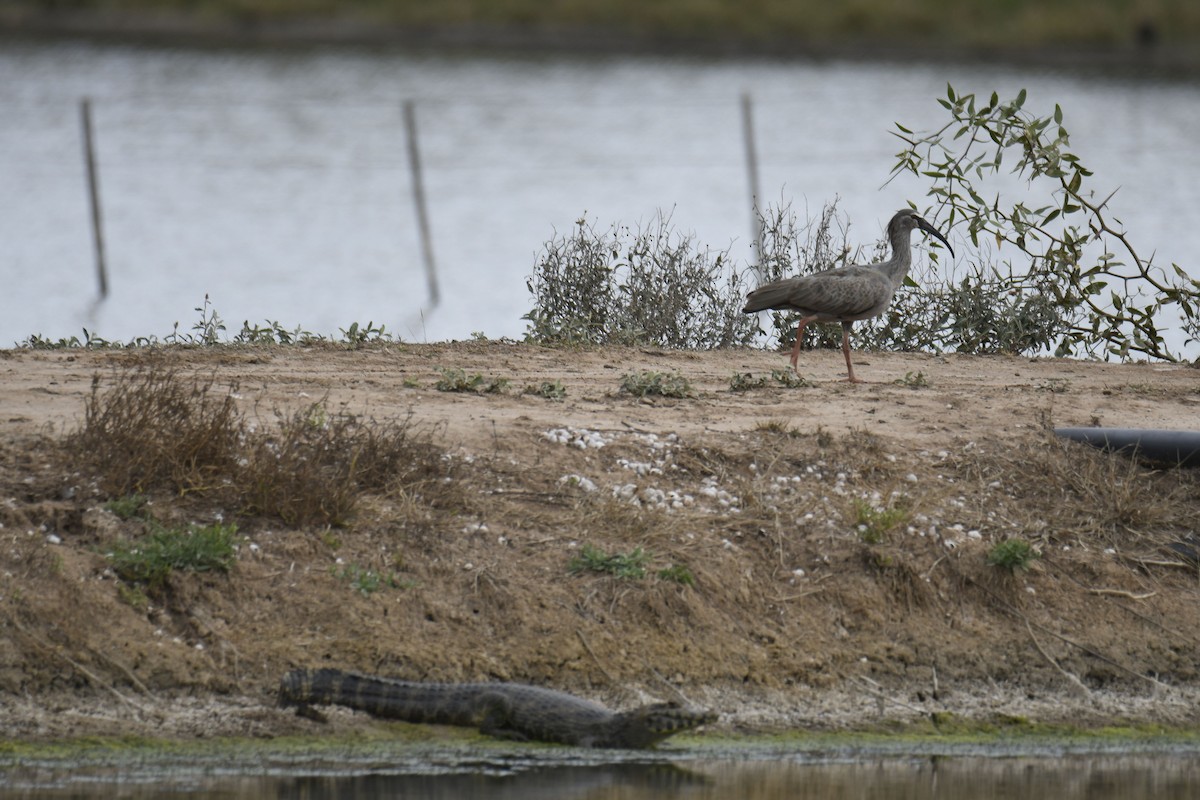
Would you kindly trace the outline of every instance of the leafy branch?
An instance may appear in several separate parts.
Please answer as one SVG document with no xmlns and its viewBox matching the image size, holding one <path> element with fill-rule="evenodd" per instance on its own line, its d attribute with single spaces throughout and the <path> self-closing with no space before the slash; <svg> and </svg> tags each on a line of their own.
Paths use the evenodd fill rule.
<svg viewBox="0 0 1200 800">
<path fill-rule="evenodd" d="M 1178 360 L 1165 343 L 1159 324 L 1172 317 L 1181 322 L 1189 343 L 1200 340 L 1200 283 L 1176 264 L 1168 272 L 1138 253 L 1119 219 L 1112 216 L 1109 204 L 1115 192 L 1100 199 L 1085 183 L 1093 174 L 1070 149 L 1061 106 L 1048 116 L 1036 116 L 1025 109 L 1026 92 L 1022 89 L 1013 101 L 1002 102 L 994 91 L 984 105 L 972 94 L 959 94 L 948 84 L 946 98 L 938 100 L 952 118 L 938 130 L 919 134 L 897 123 L 895 133 L 904 143 L 891 177 L 906 173 L 935 180 L 928 193 L 947 214 L 948 226 L 966 224 L 966 234 L 977 248 L 981 239 L 994 240 L 998 249 L 1010 244 L 1029 260 L 1027 270 L 1015 270 L 1009 262 L 1010 290 L 1035 293 L 1049 300 L 1065 323 L 1057 349 L 1059 355 L 1103 352 L 1122 359 L 1136 353 L 1163 360 Z M 999 191 L 990 202 L 982 196 L 984 181 L 1000 173 L 1006 157 L 1016 162 L 1009 171 L 1025 181 L 1035 202 L 1002 203 Z"/>
</svg>

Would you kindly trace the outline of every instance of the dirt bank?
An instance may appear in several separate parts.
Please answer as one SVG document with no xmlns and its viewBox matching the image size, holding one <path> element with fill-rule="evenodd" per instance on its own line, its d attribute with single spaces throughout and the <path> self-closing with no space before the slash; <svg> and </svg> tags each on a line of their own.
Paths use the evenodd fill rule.
<svg viewBox="0 0 1200 800">
<path fill-rule="evenodd" d="M 441 345 L 380 344 L 361 350 L 297 347 L 0 352 L 0 717 L 7 737 L 33 739 L 95 734 L 266 735 L 312 730 L 313 724 L 272 709 L 272 693 L 283 671 L 296 666 L 327 665 L 423 680 L 510 680 L 553 686 L 621 706 L 679 694 L 718 710 L 729 728 L 871 726 L 918 719 L 1027 719 L 1091 724 L 1131 721 L 1193 726 L 1200 722 L 1200 644 L 1193 628 L 1199 583 L 1185 546 L 1200 514 L 1198 471 L 1155 470 L 1054 440 L 1046 426 L 1092 424 L 1194 429 L 1200 407 L 1200 371 L 1189 367 L 953 356 L 860 354 L 862 385 L 842 384 L 840 352 L 804 353 L 805 386 L 786 387 L 769 376 L 787 357 L 760 351 L 569 350 L 489 341 Z M 421 488 L 399 484 L 363 495 L 343 526 L 299 528 L 218 500 L 219 491 L 148 491 L 154 517 L 165 522 L 236 522 L 238 555 L 230 572 L 176 572 L 158 592 L 141 593 L 116 577 L 106 553 L 141 529 L 106 509 L 101 480 L 62 457 L 62 436 L 81 428 L 94 377 L 102 393 L 137 368 L 175 370 L 189 380 L 212 381 L 260 426 L 311 404 L 380 421 L 401 420 L 443 455 L 445 477 Z M 609 554 L 644 553 L 646 576 L 634 579 L 570 568 L 587 544 Z M 691 396 L 638 398 L 620 390 L 623 376 L 642 371 L 682 375 Z M 1016 536 L 1041 552 L 1028 570 L 1010 571 L 987 562 L 993 545 Z M 440 391 L 446 369 L 508 382 L 492 393 Z M 334 729 L 375 724 L 350 713 L 334 715 Z"/>
</svg>

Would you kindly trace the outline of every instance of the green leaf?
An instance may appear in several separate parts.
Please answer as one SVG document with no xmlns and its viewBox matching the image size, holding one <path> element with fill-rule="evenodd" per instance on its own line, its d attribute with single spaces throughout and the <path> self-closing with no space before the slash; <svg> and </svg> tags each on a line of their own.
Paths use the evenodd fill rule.
<svg viewBox="0 0 1200 800">
<path fill-rule="evenodd" d="M 1026 100 L 1027 94 L 1026 90 L 1023 87 L 1019 92 L 1014 104 L 1015 108 L 1021 108 L 1024 104 Z"/>
<path fill-rule="evenodd" d="M 1058 103 L 1055 106 L 1054 118 L 1054 122 L 1059 125 L 1061 125 L 1063 120 L 1063 115 L 1061 107 Z"/>
</svg>

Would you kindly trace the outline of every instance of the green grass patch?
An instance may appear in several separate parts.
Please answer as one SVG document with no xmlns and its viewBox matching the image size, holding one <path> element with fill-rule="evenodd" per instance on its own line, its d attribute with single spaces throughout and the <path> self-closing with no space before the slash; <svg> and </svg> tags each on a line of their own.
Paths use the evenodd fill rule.
<svg viewBox="0 0 1200 800">
<path fill-rule="evenodd" d="M 1020 570 L 1026 570 L 1040 555 L 1030 543 L 1020 538 L 1011 538 L 997 543 L 990 548 L 987 558 L 989 564 L 1006 569 L 1012 572 Z"/>
<path fill-rule="evenodd" d="M 596 547 L 584 544 L 579 554 L 571 559 L 568 565 L 568 570 L 572 575 L 587 572 L 609 574 L 622 579 L 643 579 L 650 557 L 640 546 L 628 553 L 608 554 Z"/>
<path fill-rule="evenodd" d="M 411 587 L 412 583 L 401 579 L 394 574 L 385 574 L 352 563 L 344 566 L 339 570 L 336 566 L 332 569 L 333 575 L 337 578 L 347 583 L 356 591 L 365 596 L 370 596 L 376 592 L 386 588 L 398 589 Z"/>
<path fill-rule="evenodd" d="M 673 582 L 692 587 L 694 587 L 696 583 L 694 575 L 689 568 L 684 565 L 674 564 L 658 571 L 657 575 L 661 580 Z"/>
<path fill-rule="evenodd" d="M 122 520 L 128 520 L 132 518 L 142 516 L 148 501 L 147 497 L 139 493 L 135 493 L 111 500 L 105 503 L 104 508 Z"/>
<path fill-rule="evenodd" d="M 118 576 L 124 581 L 144 585 L 153 590 L 161 588 L 173 571 L 179 570 L 196 572 L 227 571 L 235 561 L 236 553 L 233 540 L 237 530 L 235 524 L 191 525 L 185 528 L 164 528 L 158 522 L 149 521 L 150 533 L 138 539 L 123 541 L 114 546 L 108 558 Z"/>
</svg>

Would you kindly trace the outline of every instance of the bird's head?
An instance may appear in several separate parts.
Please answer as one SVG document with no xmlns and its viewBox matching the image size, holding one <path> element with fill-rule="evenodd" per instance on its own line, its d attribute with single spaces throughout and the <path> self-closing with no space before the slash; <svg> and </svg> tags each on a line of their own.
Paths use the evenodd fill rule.
<svg viewBox="0 0 1200 800">
<path fill-rule="evenodd" d="M 902 232 L 908 233 L 915 229 L 919 229 L 934 236 L 944 244 L 953 258 L 954 252 L 948 241 L 941 233 L 922 217 L 910 209 L 902 209 L 895 214 L 889 224 L 889 239 L 896 234 Z"/>
</svg>

